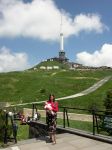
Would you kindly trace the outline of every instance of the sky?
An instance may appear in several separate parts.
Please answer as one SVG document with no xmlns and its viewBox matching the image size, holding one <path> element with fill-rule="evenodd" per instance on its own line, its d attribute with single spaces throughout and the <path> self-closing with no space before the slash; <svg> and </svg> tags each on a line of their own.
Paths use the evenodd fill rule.
<svg viewBox="0 0 112 150">
<path fill-rule="evenodd" d="M 112 5 L 112 0 L 0 0 L 0 72 L 7 72 L 11 71 L 24 70 L 33 66 L 49 58 L 57 57 L 60 49 L 60 36 L 61 28 L 60 26 L 62 17 L 62 30 L 64 37 L 64 50 L 69 61 L 79 63 L 88 66 L 93 66 L 97 67 L 102 66 L 107 66 L 112 67 Z"/>
</svg>

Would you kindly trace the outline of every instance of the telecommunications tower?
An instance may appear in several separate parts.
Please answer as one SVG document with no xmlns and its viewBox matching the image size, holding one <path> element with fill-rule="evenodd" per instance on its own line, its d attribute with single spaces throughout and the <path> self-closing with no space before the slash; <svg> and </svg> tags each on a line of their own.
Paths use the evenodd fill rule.
<svg viewBox="0 0 112 150">
<path fill-rule="evenodd" d="M 62 62 L 67 62 L 68 60 L 65 56 L 64 45 L 64 41 L 63 28 L 62 16 L 62 12 L 61 14 L 61 18 L 60 31 L 60 46 L 59 57 L 59 61 Z"/>
</svg>

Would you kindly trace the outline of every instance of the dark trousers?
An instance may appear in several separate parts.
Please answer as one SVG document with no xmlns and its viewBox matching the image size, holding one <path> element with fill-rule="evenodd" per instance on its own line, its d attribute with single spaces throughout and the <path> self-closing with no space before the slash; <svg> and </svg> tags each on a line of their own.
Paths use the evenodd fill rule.
<svg viewBox="0 0 112 150">
<path fill-rule="evenodd" d="M 4 129 L 4 144 L 7 144 L 7 129 Z"/>
<path fill-rule="evenodd" d="M 13 130 L 13 135 L 15 142 L 16 144 L 17 142 L 17 130 Z"/>
</svg>

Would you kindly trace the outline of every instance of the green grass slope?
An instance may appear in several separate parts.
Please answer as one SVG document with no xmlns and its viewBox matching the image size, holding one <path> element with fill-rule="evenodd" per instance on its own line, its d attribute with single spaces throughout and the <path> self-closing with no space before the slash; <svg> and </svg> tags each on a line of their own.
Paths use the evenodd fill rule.
<svg viewBox="0 0 112 150">
<path fill-rule="evenodd" d="M 88 88 L 98 81 L 107 76 L 112 74 L 112 71 L 72 71 L 68 70 L 66 71 L 61 70 L 55 71 L 57 70 L 51 71 L 38 71 L 28 70 L 30 71 L 19 72 L 1 73 L 0 76 L 0 100 L 1 102 L 5 101 L 13 103 L 20 103 L 36 101 L 42 101 L 47 99 L 50 93 L 54 93 L 56 96 L 56 98 L 71 95 L 82 91 Z M 95 92 L 90 94 L 89 98 L 88 95 L 86 96 L 74 99 L 60 101 L 60 105 L 66 105 L 64 104 L 71 106 L 88 106 L 90 101 L 94 98 L 94 101 L 99 101 L 104 98 L 105 94 L 105 93 L 108 89 L 108 88 L 112 87 L 112 81 L 111 81 L 107 83 L 102 87 Z"/>
<path fill-rule="evenodd" d="M 84 108 L 89 109 L 93 107 L 94 107 L 98 110 L 102 110 L 105 109 L 104 106 L 104 101 L 106 97 L 107 91 L 110 89 L 112 89 L 112 79 L 111 79 L 101 87 L 99 88 L 95 91 L 89 94 L 84 96 L 71 99 L 65 101 L 65 100 L 60 101 L 59 104 L 61 106 L 66 106 L 80 108 Z"/>
</svg>

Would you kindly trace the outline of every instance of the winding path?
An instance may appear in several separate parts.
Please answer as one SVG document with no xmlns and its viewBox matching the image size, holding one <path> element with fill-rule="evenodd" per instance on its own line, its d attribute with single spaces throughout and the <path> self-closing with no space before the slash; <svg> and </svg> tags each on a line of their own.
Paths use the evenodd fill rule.
<svg viewBox="0 0 112 150">
<path fill-rule="evenodd" d="M 99 81 L 89 88 L 79 93 L 72 95 L 60 98 L 55 99 L 57 100 L 60 100 L 69 99 L 77 97 L 86 95 L 96 90 L 104 84 L 109 80 L 110 80 L 112 76 L 108 76 L 103 79 Z"/>
</svg>

